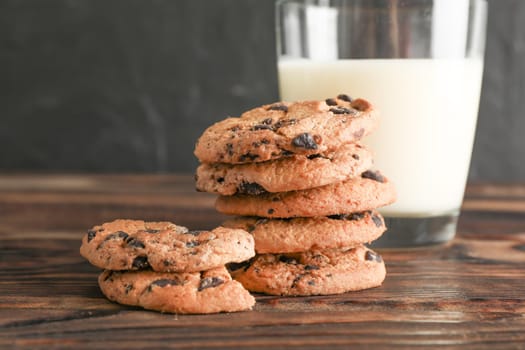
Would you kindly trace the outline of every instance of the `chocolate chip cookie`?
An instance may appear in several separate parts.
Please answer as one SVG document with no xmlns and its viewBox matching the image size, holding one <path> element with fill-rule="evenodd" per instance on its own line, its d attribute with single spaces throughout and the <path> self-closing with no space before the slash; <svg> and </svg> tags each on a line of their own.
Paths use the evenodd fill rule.
<svg viewBox="0 0 525 350">
<path fill-rule="evenodd" d="M 223 312 L 233 312 L 251 309 L 255 303 L 255 299 L 243 287 L 240 283 L 233 281 L 224 266 L 203 272 L 185 273 L 160 273 L 149 270 L 116 272 L 107 270 L 101 273 L 98 280 L 102 292 L 109 300 L 126 305 L 139 306 L 147 309 L 170 313 L 191 314 L 203 314 Z"/>
<path fill-rule="evenodd" d="M 260 194 L 266 192 L 281 192 L 318 187 L 348 179 L 357 176 L 373 166 L 372 153 L 359 144 L 344 144 L 335 151 L 324 154 L 302 155 L 296 155 L 271 161 L 256 163 L 233 165 L 222 163 L 206 163 L 199 166 L 196 173 L 196 188 L 201 191 L 216 193 L 223 195 L 244 194 Z"/>
<path fill-rule="evenodd" d="M 134 270 L 150 268 L 155 271 L 172 272 L 188 272 L 201 271 L 224 265 L 229 262 L 241 262 L 254 256 L 254 241 L 252 235 L 243 230 L 219 227 L 211 231 L 190 231 L 186 228 L 169 222 L 146 222 L 139 220 L 117 220 L 91 228 L 83 238 L 80 253 L 92 264 L 103 269 L 114 270 Z"/>
<path fill-rule="evenodd" d="M 258 195 L 244 195 L 220 196 L 215 203 L 216 210 L 225 214 L 247 216 L 255 216 L 271 218 L 282 218 L 324 216 L 358 212 L 369 210 L 390 204 L 396 200 L 396 192 L 392 183 L 378 171 L 369 171 L 362 172 L 360 177 L 353 178 L 342 182 L 305 190 L 275 193 L 265 193 Z"/>
<path fill-rule="evenodd" d="M 359 246 L 348 250 L 316 250 L 299 253 L 281 254 L 268 254 L 258 255 L 250 261 L 243 264 L 231 265 L 230 267 L 233 278 L 242 283 L 245 288 L 253 292 L 259 292 L 274 295 L 288 295 L 299 296 L 335 294 L 365 289 L 380 286 L 384 279 L 386 272 L 384 263 L 380 255 L 363 246 Z"/>
<path fill-rule="evenodd" d="M 267 253 L 286 253 L 337 248 L 350 248 L 364 243 L 368 243 L 379 238 L 386 229 L 382 216 L 376 211 L 368 211 L 364 212 L 348 214 L 334 215 L 327 217 L 298 218 L 286 219 L 271 219 L 252 217 L 237 217 L 224 222 L 221 226 L 242 229 L 249 232 L 254 236 L 256 252 L 260 254 Z"/>
<path fill-rule="evenodd" d="M 206 129 L 197 142 L 194 153 L 199 160 L 204 163 L 225 163 L 236 164 L 266 161 L 296 154 L 308 155 L 317 154 L 323 154 L 336 149 L 343 144 L 357 141 L 374 130 L 378 123 L 378 113 L 370 103 L 363 99 L 352 100 L 348 95 L 340 95 L 336 98 L 331 98 L 324 101 L 280 102 L 263 106 L 246 112 L 239 118 L 228 118 L 218 122 Z"/>
</svg>

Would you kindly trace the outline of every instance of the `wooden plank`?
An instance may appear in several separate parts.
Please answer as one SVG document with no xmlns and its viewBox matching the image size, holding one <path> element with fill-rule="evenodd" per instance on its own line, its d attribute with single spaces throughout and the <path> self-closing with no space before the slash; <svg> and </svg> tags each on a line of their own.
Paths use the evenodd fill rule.
<svg viewBox="0 0 525 350">
<path fill-rule="evenodd" d="M 182 348 L 289 348 L 307 349 L 368 348 L 467 348 L 486 349 L 523 348 L 525 339 L 525 212 L 509 210 L 495 213 L 490 205 L 463 212 L 457 239 L 445 245 L 403 250 L 387 249 L 381 251 L 388 270 L 387 278 L 381 287 L 363 291 L 332 296 L 288 297 L 256 295 L 257 303 L 253 311 L 230 314 L 202 315 L 170 315 L 118 305 L 105 299 L 97 286 L 98 269 L 90 265 L 78 253 L 81 238 L 87 228 L 111 214 L 124 215 L 134 212 L 152 217 L 183 216 L 189 223 L 212 226 L 221 220 L 207 201 L 190 200 L 202 194 L 185 192 L 191 177 L 183 177 L 174 184 L 165 177 L 88 177 L 93 185 L 85 186 L 86 180 L 50 177 L 33 183 L 29 175 L 23 181 L 11 180 L 17 186 L 0 189 L 0 348 L 103 348 L 128 349 L 173 347 Z M 139 205 L 135 201 L 168 194 L 161 189 L 172 186 L 173 200 L 190 196 L 186 207 L 166 201 L 156 206 L 153 200 Z M 481 190 L 475 194 L 475 200 L 490 203 L 493 199 Z M 113 197 L 109 206 L 104 205 L 103 197 Z M 113 192 L 111 187 L 121 182 L 123 186 Z M 505 189 L 497 190 L 499 202 Z M 157 189 L 149 194 L 148 186 Z M 514 197 L 508 201 L 521 202 Z"/>
</svg>

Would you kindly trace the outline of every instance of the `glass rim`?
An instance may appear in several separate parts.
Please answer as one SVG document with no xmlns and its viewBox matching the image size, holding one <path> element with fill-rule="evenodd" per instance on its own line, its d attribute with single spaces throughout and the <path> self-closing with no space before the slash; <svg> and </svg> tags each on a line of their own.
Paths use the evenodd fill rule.
<svg viewBox="0 0 525 350">
<path fill-rule="evenodd" d="M 276 9 L 286 5 L 294 4 L 298 6 L 305 7 L 311 6 L 312 7 L 332 7 L 336 8 L 341 6 L 341 4 L 335 4 L 330 0 L 276 0 L 275 5 Z M 471 3 L 479 2 L 484 3 L 488 3 L 488 0 L 462 0 Z M 337 0 L 340 2 L 353 2 L 357 0 Z M 424 0 L 409 0 L 415 3 L 421 2 Z M 457 1 L 463 1 L 461 0 L 454 0 Z M 391 1 L 389 0 L 383 0 L 386 1 Z M 432 0 L 437 1 L 439 0 Z"/>
</svg>

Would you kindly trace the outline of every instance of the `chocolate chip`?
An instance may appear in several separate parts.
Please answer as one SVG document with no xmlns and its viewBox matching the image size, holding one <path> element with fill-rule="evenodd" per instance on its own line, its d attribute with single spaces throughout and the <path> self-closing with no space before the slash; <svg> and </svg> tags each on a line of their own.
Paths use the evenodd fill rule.
<svg viewBox="0 0 525 350">
<path fill-rule="evenodd" d="M 280 255 L 279 257 L 279 261 L 288 264 L 297 264 L 297 260 L 294 258 L 284 255 Z"/>
<path fill-rule="evenodd" d="M 372 219 L 374 223 L 376 226 L 377 227 L 381 227 L 383 223 L 380 217 L 376 214 L 375 213 L 372 217 Z"/>
<path fill-rule="evenodd" d="M 367 251 L 365 254 L 365 259 L 368 261 L 382 262 L 383 261 L 381 255 L 378 254 L 372 251 Z"/>
<path fill-rule="evenodd" d="M 253 142 L 252 145 L 254 148 L 259 148 L 261 145 L 261 143 L 259 142 Z"/>
<path fill-rule="evenodd" d="M 310 160 L 316 159 L 317 158 L 321 158 L 328 159 L 328 158 L 320 154 L 311 154 L 313 155 L 309 155 L 306 157 Z"/>
<path fill-rule="evenodd" d="M 252 131 L 265 130 L 272 130 L 273 128 L 272 126 L 264 124 L 257 124 L 251 128 Z"/>
<path fill-rule="evenodd" d="M 332 215 L 328 216 L 328 218 L 337 220 L 341 220 L 356 221 L 362 219 L 365 215 L 365 213 L 351 213 L 349 214 L 340 214 Z"/>
<path fill-rule="evenodd" d="M 160 232 L 160 230 L 152 229 L 147 229 L 146 232 L 151 234 L 155 234 L 159 232 Z"/>
<path fill-rule="evenodd" d="M 181 285 L 183 284 L 180 280 L 174 279 L 160 279 L 151 283 L 149 287 L 148 287 L 151 292 L 152 287 L 158 287 L 175 286 Z"/>
<path fill-rule="evenodd" d="M 239 126 L 235 126 L 231 128 L 230 127 L 230 131 L 235 132 L 239 130 L 241 128 Z"/>
<path fill-rule="evenodd" d="M 281 200 L 280 197 L 274 197 L 270 200 L 273 202 L 277 202 Z"/>
<path fill-rule="evenodd" d="M 127 238 L 126 239 L 125 241 L 128 246 L 136 248 L 145 248 L 145 247 L 144 243 L 139 240 L 131 236 Z"/>
<path fill-rule="evenodd" d="M 104 241 L 108 241 L 114 239 L 125 239 L 129 236 L 128 235 L 126 232 L 122 231 L 118 231 L 114 233 L 107 236 L 104 240 Z"/>
<path fill-rule="evenodd" d="M 250 267 L 252 259 L 238 263 L 234 263 L 236 262 L 229 263 L 226 265 L 229 271 L 236 271 L 242 268 L 243 268 L 245 272 L 249 267 Z"/>
<path fill-rule="evenodd" d="M 288 107 L 286 105 L 280 104 L 276 104 L 267 108 L 267 110 L 271 110 L 282 111 L 287 112 L 288 111 Z"/>
<path fill-rule="evenodd" d="M 207 277 L 203 279 L 200 282 L 198 289 L 198 291 L 201 291 L 208 288 L 216 287 L 224 283 L 224 280 L 218 277 Z"/>
<path fill-rule="evenodd" d="M 264 144 L 268 144 L 271 142 L 267 139 L 263 139 L 259 141 L 261 142 L 259 143 Z"/>
<path fill-rule="evenodd" d="M 137 269 L 141 269 L 149 267 L 149 263 L 147 257 L 148 256 L 138 256 L 133 260 L 132 265 L 132 267 Z"/>
<path fill-rule="evenodd" d="M 346 220 L 348 214 L 336 214 L 332 215 L 329 215 L 328 218 L 335 220 Z"/>
<path fill-rule="evenodd" d="M 318 147 L 317 143 L 315 142 L 313 137 L 308 133 L 302 133 L 294 138 L 292 141 L 292 146 L 308 149 L 317 149 Z"/>
<path fill-rule="evenodd" d="M 356 112 L 352 110 L 344 107 L 332 107 L 334 108 L 330 108 L 329 111 L 335 114 L 353 114 Z"/>
<path fill-rule="evenodd" d="M 296 119 L 292 119 L 284 119 L 280 120 L 274 124 L 274 130 L 276 130 L 280 128 L 288 126 L 293 125 L 296 123 Z"/>
<path fill-rule="evenodd" d="M 187 234 L 191 234 L 189 235 L 197 236 L 203 232 L 206 232 L 202 230 L 191 230 L 187 232 L 185 233 Z"/>
<path fill-rule="evenodd" d="M 119 238 L 123 238 L 124 239 L 128 237 L 128 234 L 126 232 L 122 231 L 120 231 L 116 232 L 116 233 Z"/>
<path fill-rule="evenodd" d="M 296 276 L 294 280 L 292 282 L 291 288 L 295 288 L 297 284 L 304 275 L 303 274 L 299 274 L 301 275 Z"/>
<path fill-rule="evenodd" d="M 325 103 L 330 106 L 334 106 L 337 105 L 337 101 L 336 100 L 332 98 L 329 98 L 325 100 Z"/>
<path fill-rule="evenodd" d="M 319 266 L 315 265 L 305 265 L 304 269 L 307 271 L 314 270 L 319 270 L 320 268 Z"/>
<path fill-rule="evenodd" d="M 88 243 L 96 236 L 97 232 L 93 230 L 88 230 L 87 233 L 87 241 Z"/>
<path fill-rule="evenodd" d="M 315 285 L 315 281 L 313 280 L 309 280 L 308 283 L 308 285 L 313 286 Z"/>
<path fill-rule="evenodd" d="M 221 184 L 225 181 L 225 178 L 224 177 L 220 177 L 216 179 L 217 182 Z"/>
<path fill-rule="evenodd" d="M 352 154 L 352 158 L 356 160 L 359 160 L 360 159 L 359 155 L 355 154 Z"/>
<path fill-rule="evenodd" d="M 232 156 L 234 153 L 233 149 L 233 145 L 231 143 L 227 143 L 226 146 L 226 148 L 228 155 Z"/>
<path fill-rule="evenodd" d="M 186 242 L 186 247 L 189 248 L 193 248 L 200 245 L 200 242 L 198 241 L 188 241 L 190 242 Z"/>
<path fill-rule="evenodd" d="M 267 213 L 270 215 L 274 213 L 276 211 L 272 208 L 271 208 L 269 209 L 268 209 Z"/>
<path fill-rule="evenodd" d="M 286 150 L 282 150 L 281 153 L 282 156 L 284 157 L 293 155 L 294 153 L 290 151 Z"/>
<path fill-rule="evenodd" d="M 171 262 L 168 260 L 163 260 L 163 265 L 166 266 L 166 267 L 171 265 Z"/>
<path fill-rule="evenodd" d="M 246 161 L 246 159 L 248 159 L 252 161 L 259 157 L 259 155 L 254 155 L 249 152 L 240 156 L 239 157 L 239 161 L 242 162 Z"/>
<path fill-rule="evenodd" d="M 261 124 L 270 125 L 271 125 L 273 121 L 272 118 L 267 118 L 263 120 L 262 119 Z"/>
<path fill-rule="evenodd" d="M 237 189 L 237 192 L 242 194 L 255 195 L 259 195 L 267 192 L 262 186 L 257 183 L 253 182 L 251 183 L 245 182 L 241 182 Z"/>
<path fill-rule="evenodd" d="M 126 284 L 125 287 L 125 294 L 129 294 L 130 291 L 134 288 L 133 284 Z"/>
<path fill-rule="evenodd" d="M 345 94 L 339 94 L 337 97 L 338 99 L 349 102 L 352 102 L 352 98 L 349 96 Z"/>
<path fill-rule="evenodd" d="M 370 179 L 378 182 L 383 183 L 386 181 L 385 177 L 378 171 L 367 170 L 361 174 L 362 178 Z"/>
</svg>

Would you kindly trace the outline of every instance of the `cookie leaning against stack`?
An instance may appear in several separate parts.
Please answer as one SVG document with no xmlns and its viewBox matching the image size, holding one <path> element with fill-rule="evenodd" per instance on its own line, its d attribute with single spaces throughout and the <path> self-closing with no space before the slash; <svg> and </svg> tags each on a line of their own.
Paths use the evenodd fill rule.
<svg viewBox="0 0 525 350">
<path fill-rule="evenodd" d="M 362 245 L 380 237 L 386 229 L 383 218 L 373 209 L 392 203 L 397 195 L 390 181 L 378 171 L 371 170 L 373 163 L 371 152 L 359 143 L 361 138 L 373 132 L 378 123 L 378 114 L 370 103 L 362 99 L 353 100 L 346 94 L 322 101 L 280 102 L 253 109 L 236 118 L 228 118 L 211 126 L 205 131 L 196 144 L 195 154 L 201 163 L 196 172 L 196 190 L 220 194 L 215 206 L 219 212 L 239 216 L 223 223 L 225 227 L 243 229 L 251 232 L 255 240 L 256 257 L 247 262 L 228 265 L 234 278 L 251 291 L 277 295 L 307 295 L 340 293 L 379 286 L 385 278 L 385 266 L 380 256 Z"/>
<path fill-rule="evenodd" d="M 91 228 L 83 237 L 80 252 L 90 263 L 104 270 L 98 279 L 101 290 L 108 299 L 122 304 L 137 306 L 157 311 L 175 313 L 202 313 L 231 312 L 251 309 L 255 302 L 254 298 L 237 281 L 233 281 L 225 267 L 228 263 L 240 263 L 254 256 L 254 241 L 252 236 L 244 230 L 219 227 L 211 231 L 191 231 L 184 227 L 168 222 L 146 222 L 139 220 L 116 220 Z"/>
</svg>

